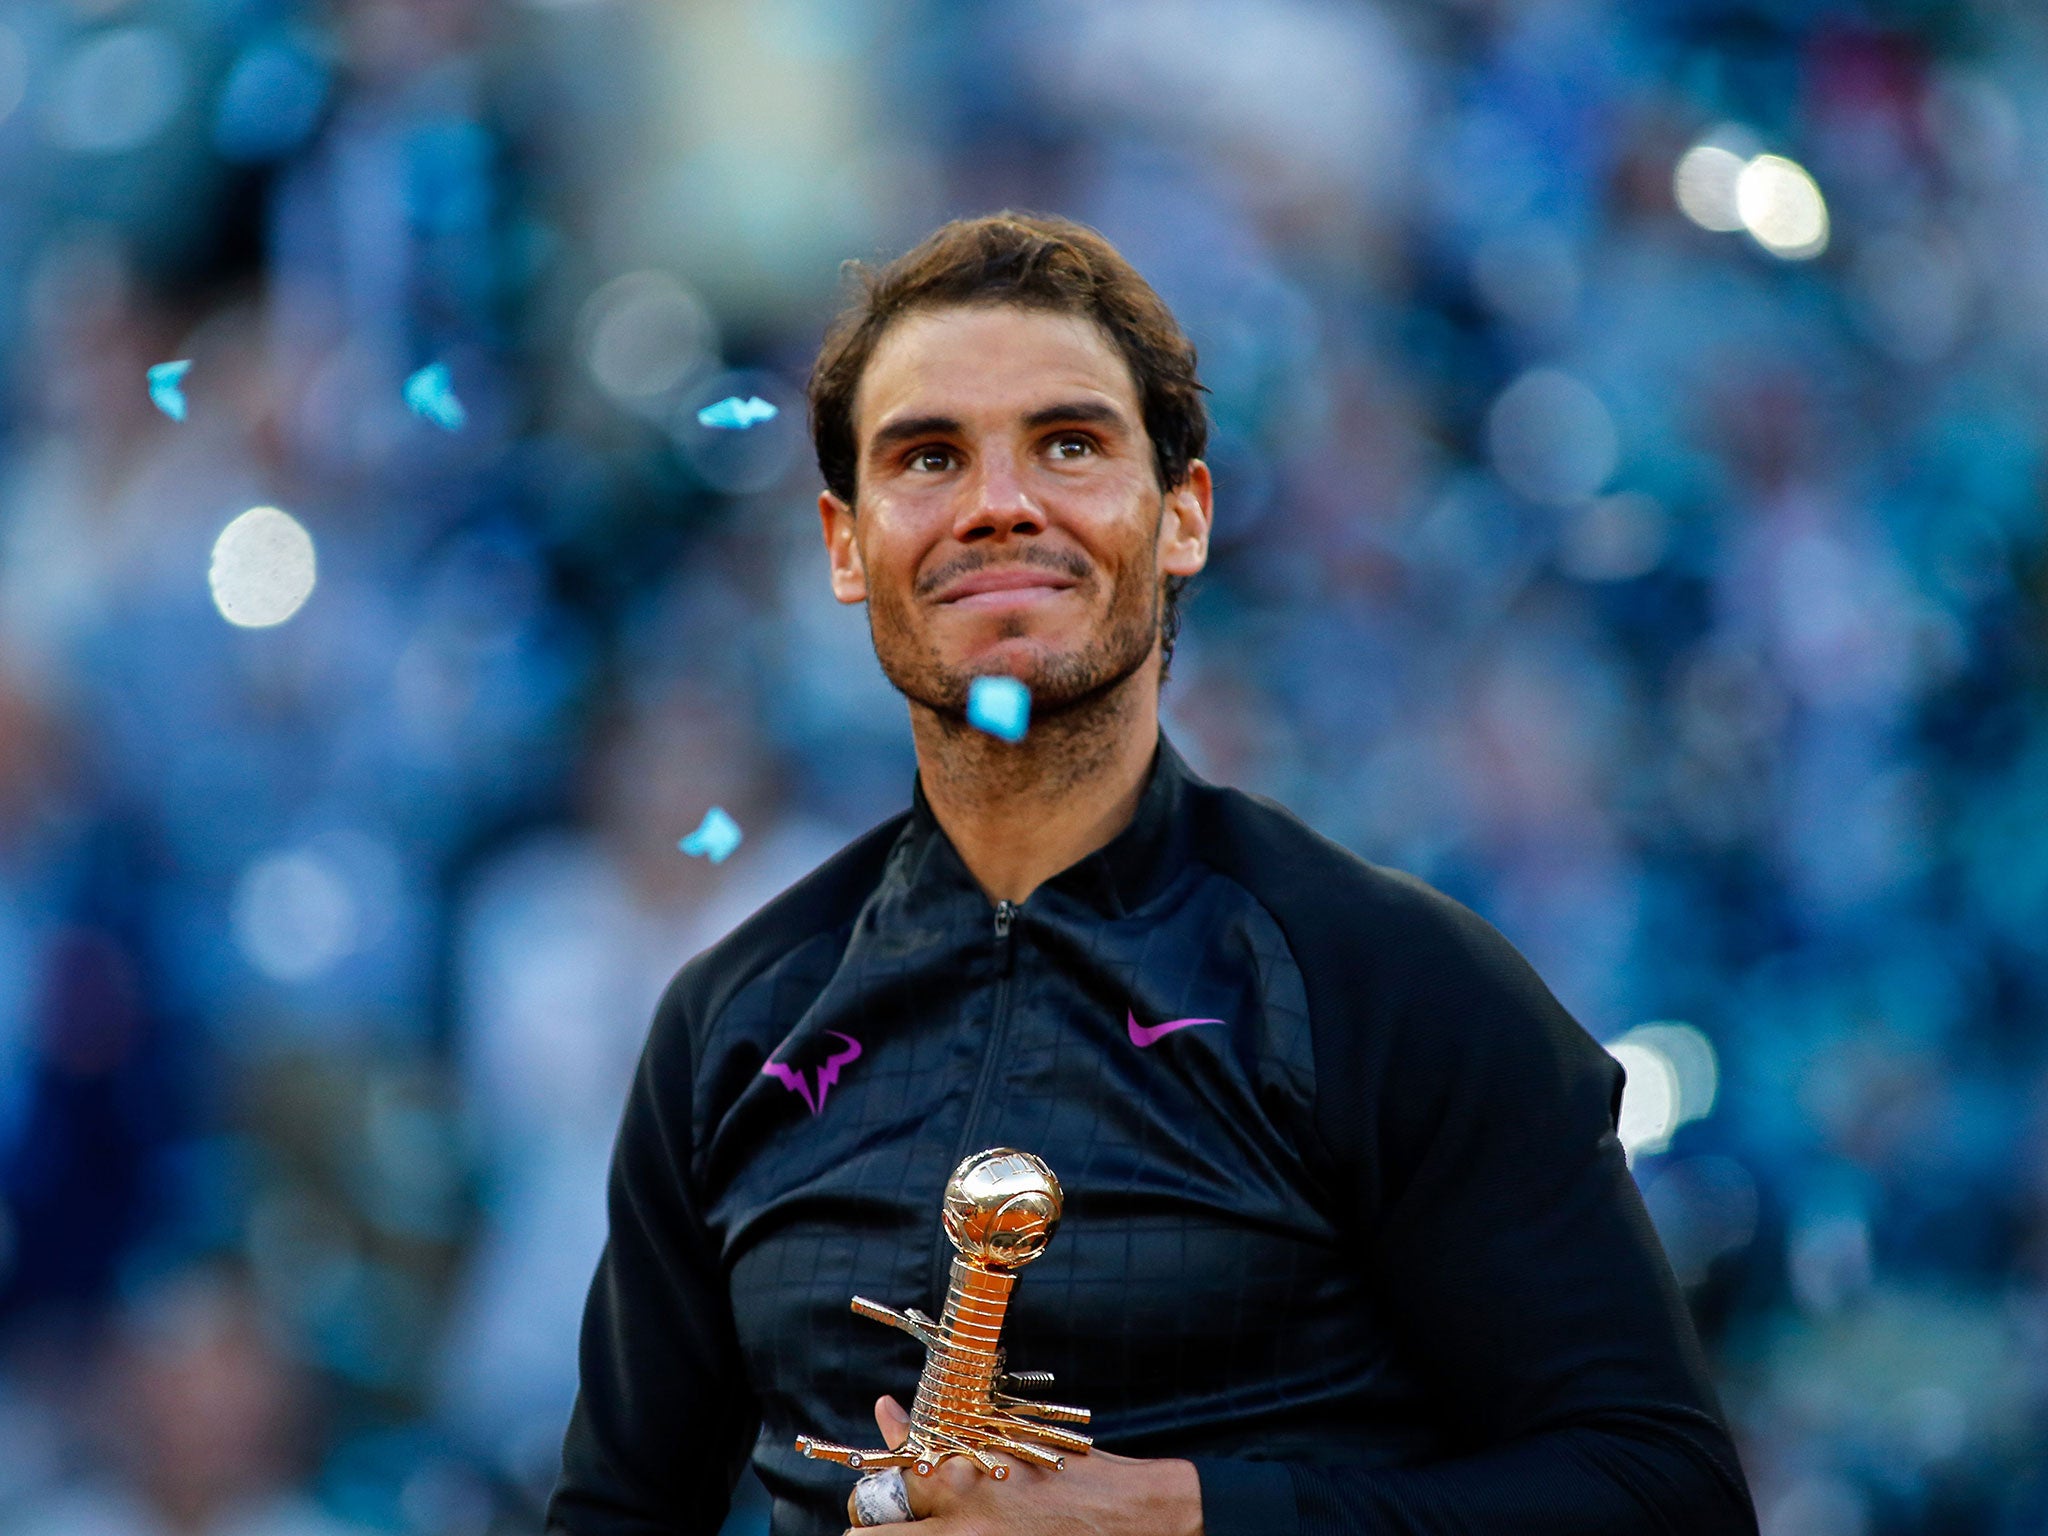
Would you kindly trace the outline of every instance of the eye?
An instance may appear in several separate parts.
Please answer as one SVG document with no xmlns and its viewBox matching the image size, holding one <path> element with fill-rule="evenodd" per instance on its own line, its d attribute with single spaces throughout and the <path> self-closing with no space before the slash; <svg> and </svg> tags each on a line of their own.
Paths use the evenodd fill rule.
<svg viewBox="0 0 2048 1536">
<path fill-rule="evenodd" d="M 952 460 L 952 451 L 942 446 L 932 445 L 915 449 L 905 461 L 907 467 L 916 471 L 939 470 L 950 467 Z"/>
<path fill-rule="evenodd" d="M 1084 433 L 1072 432 L 1061 434 L 1051 440 L 1049 447 L 1055 459 L 1074 459 L 1094 452 L 1096 447 L 1094 441 Z M 1067 452 L 1071 448 L 1079 452 Z"/>
</svg>

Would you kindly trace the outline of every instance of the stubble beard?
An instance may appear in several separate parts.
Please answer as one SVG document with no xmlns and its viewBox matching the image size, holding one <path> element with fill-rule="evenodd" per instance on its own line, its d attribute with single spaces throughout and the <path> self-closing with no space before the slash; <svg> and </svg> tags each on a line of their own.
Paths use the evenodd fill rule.
<svg viewBox="0 0 2048 1536">
<path fill-rule="evenodd" d="M 1047 737 L 1089 735 L 1116 713 L 1122 687 L 1143 667 L 1160 639 L 1164 589 L 1142 568 L 1133 568 L 1115 581 L 1106 620 L 1079 649 L 1039 656 L 1018 675 L 1031 693 L 1031 731 Z M 972 732 L 966 716 L 969 691 L 977 672 L 950 666 L 918 628 L 911 613 L 911 598 L 871 593 L 868 604 L 871 638 L 883 673 L 916 710 L 921 706 L 947 735 Z M 998 634 L 1005 640 L 1028 635 L 1029 620 L 1021 614 L 1005 617 Z"/>
</svg>

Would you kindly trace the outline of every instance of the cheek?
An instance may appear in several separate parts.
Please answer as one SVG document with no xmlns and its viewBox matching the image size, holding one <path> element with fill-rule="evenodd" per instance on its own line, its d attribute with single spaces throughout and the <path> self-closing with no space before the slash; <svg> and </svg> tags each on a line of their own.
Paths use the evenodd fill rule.
<svg viewBox="0 0 2048 1536">
<path fill-rule="evenodd" d="M 946 521 L 915 505 L 892 500 L 862 510 L 871 521 L 858 538 L 864 568 L 874 580 L 907 584 L 942 536 Z"/>
<path fill-rule="evenodd" d="M 866 603 L 882 607 L 891 604 L 904 581 L 894 570 L 891 551 L 886 544 L 877 540 L 864 538 L 856 541 L 854 563 Z"/>
<path fill-rule="evenodd" d="M 1157 570 L 1161 540 L 1160 523 L 1152 507 L 1146 505 L 1128 516 L 1118 529 L 1115 545 L 1115 566 L 1120 577 L 1126 582 L 1151 579 Z"/>
</svg>

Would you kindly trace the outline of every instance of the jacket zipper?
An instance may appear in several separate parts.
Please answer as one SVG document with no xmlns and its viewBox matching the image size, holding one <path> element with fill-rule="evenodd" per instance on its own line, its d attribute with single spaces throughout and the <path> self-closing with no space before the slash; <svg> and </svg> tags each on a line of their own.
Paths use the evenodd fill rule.
<svg viewBox="0 0 2048 1536">
<path fill-rule="evenodd" d="M 998 976 L 994 1007 L 986 1041 L 982 1066 L 969 1105 L 958 1150 L 946 1170 L 949 1178 L 953 1168 L 978 1148 L 973 1145 L 976 1124 L 1000 1054 L 1001 1037 L 1006 1026 L 1014 952 L 1011 934 L 1019 905 L 1006 899 L 996 903 L 993 920 Z M 941 1225 L 935 1245 L 932 1269 L 932 1293 L 934 1302 L 943 1305 L 954 1250 Z"/>
</svg>

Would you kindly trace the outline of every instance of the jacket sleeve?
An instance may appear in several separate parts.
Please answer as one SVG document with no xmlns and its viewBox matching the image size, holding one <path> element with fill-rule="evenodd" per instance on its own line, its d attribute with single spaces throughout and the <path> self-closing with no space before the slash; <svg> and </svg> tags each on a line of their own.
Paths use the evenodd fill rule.
<svg viewBox="0 0 2048 1536">
<path fill-rule="evenodd" d="M 579 1392 L 564 1443 L 562 1470 L 547 1511 L 547 1531 L 555 1536 L 715 1536 L 758 1430 L 759 1411 L 745 1378 L 725 1276 L 693 1186 L 691 1164 L 692 1072 L 680 977 L 658 1010 L 624 1110 L 609 1179 L 609 1236 L 588 1297 L 581 1333 Z"/>
<path fill-rule="evenodd" d="M 1623 1077 L 1620 1066 L 1574 1022 L 1509 942 L 1471 912 L 1419 883 L 1397 876 L 1400 897 L 1367 914 L 1386 942 L 1333 947 L 1332 913 L 1305 916 L 1291 935 L 1307 981 L 1317 1054 L 1316 1123 L 1389 1316 L 1457 1449 L 1443 1460 L 1396 1468 L 1199 1460 L 1207 1536 L 1753 1536 L 1756 1516 L 1688 1314 L 1615 1136 Z"/>
</svg>

